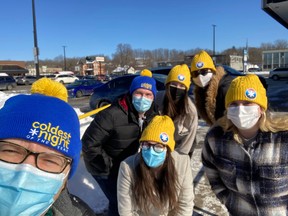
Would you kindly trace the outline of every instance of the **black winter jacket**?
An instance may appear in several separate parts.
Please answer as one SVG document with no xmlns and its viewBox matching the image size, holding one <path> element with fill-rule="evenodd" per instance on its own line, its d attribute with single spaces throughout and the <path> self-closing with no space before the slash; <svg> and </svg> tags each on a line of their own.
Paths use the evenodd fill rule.
<svg viewBox="0 0 288 216">
<path fill-rule="evenodd" d="M 57 200 L 54 202 L 52 206 L 46 214 L 45 216 L 51 216 L 49 215 L 56 216 L 96 216 L 96 215 L 90 207 L 82 200 L 78 197 L 69 193 L 66 187 L 61 193 Z"/>
<path fill-rule="evenodd" d="M 93 176 L 102 176 L 113 175 L 117 176 L 119 168 L 121 162 L 129 156 L 137 153 L 139 146 L 139 141 L 141 134 L 141 129 L 138 122 L 138 114 L 131 102 L 132 100 L 130 95 L 125 95 L 116 100 L 111 106 L 95 115 L 95 117 L 85 132 L 82 138 L 82 149 L 84 161 L 87 169 Z M 151 108 L 145 113 L 146 117 L 143 123 L 143 130 L 151 120 L 157 113 L 156 108 L 153 101 Z"/>
</svg>

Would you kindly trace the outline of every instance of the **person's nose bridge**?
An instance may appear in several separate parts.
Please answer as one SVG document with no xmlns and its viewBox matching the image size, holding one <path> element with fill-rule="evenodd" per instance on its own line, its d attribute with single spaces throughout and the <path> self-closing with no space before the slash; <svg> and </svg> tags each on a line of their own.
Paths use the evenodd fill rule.
<svg viewBox="0 0 288 216">
<path fill-rule="evenodd" d="M 23 162 L 23 163 L 32 165 L 36 167 L 36 160 L 37 154 L 36 156 L 33 152 L 29 152 L 28 156 L 27 156 Z"/>
</svg>

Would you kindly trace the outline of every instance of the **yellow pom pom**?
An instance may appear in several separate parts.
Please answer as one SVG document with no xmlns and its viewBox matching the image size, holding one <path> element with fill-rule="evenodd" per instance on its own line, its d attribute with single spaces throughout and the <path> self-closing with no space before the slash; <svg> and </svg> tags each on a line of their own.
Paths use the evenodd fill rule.
<svg viewBox="0 0 288 216">
<path fill-rule="evenodd" d="M 68 102 L 68 93 L 66 87 L 62 84 L 58 82 L 45 77 L 38 80 L 32 84 L 31 91 L 32 94 L 41 94 L 58 98 L 66 102 Z"/>
<path fill-rule="evenodd" d="M 140 74 L 141 76 L 145 76 L 152 77 L 152 72 L 150 70 L 146 69 L 145 69 L 143 70 L 142 70 Z"/>
</svg>

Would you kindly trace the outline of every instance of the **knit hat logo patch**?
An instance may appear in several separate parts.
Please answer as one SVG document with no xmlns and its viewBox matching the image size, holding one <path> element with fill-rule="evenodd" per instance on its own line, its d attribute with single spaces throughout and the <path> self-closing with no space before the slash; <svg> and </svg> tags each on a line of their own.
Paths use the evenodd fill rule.
<svg viewBox="0 0 288 216">
<path fill-rule="evenodd" d="M 182 82 L 185 80 L 185 76 L 181 74 L 178 75 L 178 80 Z"/>
<path fill-rule="evenodd" d="M 196 67 L 198 68 L 202 68 L 204 65 L 204 63 L 200 61 L 196 63 Z"/>
<path fill-rule="evenodd" d="M 69 147 L 71 136 L 71 134 L 64 131 L 59 128 L 59 125 L 55 126 L 50 123 L 47 124 L 36 121 L 34 122 L 33 122 L 30 130 L 26 137 L 28 139 L 35 142 L 40 142 L 46 145 L 51 145 L 51 147 L 55 148 L 63 152 L 67 152 L 69 151 Z"/>
<path fill-rule="evenodd" d="M 163 143 L 167 143 L 169 141 L 169 137 L 167 133 L 163 132 L 160 134 L 160 139 Z"/>
<path fill-rule="evenodd" d="M 248 99 L 253 100 L 257 97 L 257 95 L 256 91 L 252 88 L 248 88 L 247 90 L 246 88 L 245 95 Z"/>
<path fill-rule="evenodd" d="M 141 88 L 146 88 L 144 89 L 152 90 L 152 85 L 148 83 L 141 83 Z"/>
</svg>

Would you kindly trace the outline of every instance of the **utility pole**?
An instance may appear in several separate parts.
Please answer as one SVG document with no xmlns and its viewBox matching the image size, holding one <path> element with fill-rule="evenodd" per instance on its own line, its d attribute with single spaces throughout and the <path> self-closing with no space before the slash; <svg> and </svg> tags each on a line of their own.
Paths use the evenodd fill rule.
<svg viewBox="0 0 288 216">
<path fill-rule="evenodd" d="M 216 25 L 214 24 L 212 25 L 213 29 L 213 56 L 214 64 L 216 59 L 215 54 L 215 29 Z"/>
<path fill-rule="evenodd" d="M 35 7 L 34 0 L 32 0 L 32 7 L 33 23 L 33 27 L 34 43 L 34 47 L 33 51 L 34 55 L 34 60 L 36 73 L 36 77 L 39 78 L 40 78 L 39 63 L 39 52 L 37 38 L 36 20 Z"/>
<path fill-rule="evenodd" d="M 64 71 L 66 71 L 66 49 L 65 51 L 66 47 L 67 46 L 61 46 L 63 47 L 64 55 Z"/>
</svg>

